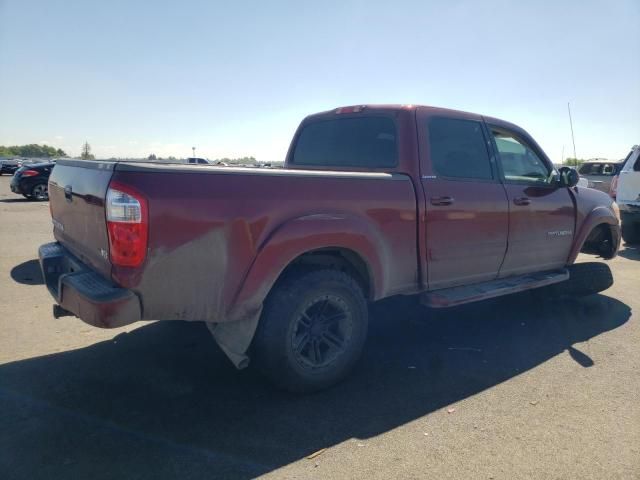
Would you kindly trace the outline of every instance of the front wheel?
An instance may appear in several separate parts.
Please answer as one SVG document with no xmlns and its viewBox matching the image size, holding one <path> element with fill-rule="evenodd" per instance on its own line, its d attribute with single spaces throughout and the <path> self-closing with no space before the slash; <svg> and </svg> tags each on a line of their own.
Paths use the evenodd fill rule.
<svg viewBox="0 0 640 480">
<path fill-rule="evenodd" d="M 556 293 L 560 295 L 579 297 L 599 293 L 611 287 L 614 283 L 612 273 L 608 265 L 601 262 L 585 262 L 571 265 L 568 267 L 570 278 L 553 286 Z"/>
<path fill-rule="evenodd" d="M 360 355 L 366 338 L 368 318 L 367 304 L 361 288 L 353 278 L 343 272 L 332 270 L 317 270 L 289 275 L 276 286 L 267 299 L 253 344 L 253 361 L 255 366 L 276 385 L 293 392 L 308 392 L 320 390 L 340 381 L 351 371 Z"/>
</svg>

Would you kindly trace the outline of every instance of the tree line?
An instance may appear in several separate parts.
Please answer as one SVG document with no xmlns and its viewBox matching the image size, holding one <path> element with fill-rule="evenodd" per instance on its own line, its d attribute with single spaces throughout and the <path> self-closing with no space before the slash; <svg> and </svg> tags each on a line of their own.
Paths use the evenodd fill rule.
<svg viewBox="0 0 640 480">
<path fill-rule="evenodd" d="M 12 146 L 0 146 L 0 157 L 18 157 L 37 158 L 44 157 L 48 158 L 53 157 L 67 157 L 68 155 L 62 149 L 53 147 L 47 145 L 29 144 L 28 145 Z"/>
</svg>

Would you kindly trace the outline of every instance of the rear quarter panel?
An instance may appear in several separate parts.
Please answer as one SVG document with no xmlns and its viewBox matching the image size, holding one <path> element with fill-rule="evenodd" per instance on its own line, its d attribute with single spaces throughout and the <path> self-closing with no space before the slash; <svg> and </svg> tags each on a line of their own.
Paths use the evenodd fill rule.
<svg viewBox="0 0 640 480">
<path fill-rule="evenodd" d="M 374 275 L 374 298 L 415 289 L 417 280 L 416 223 L 416 200 L 412 182 L 407 175 L 346 174 L 228 169 L 224 167 L 177 167 L 170 172 L 165 165 L 163 171 L 117 170 L 113 179 L 133 186 L 147 197 L 149 202 L 149 251 L 143 269 L 114 268 L 113 275 L 117 282 L 141 295 L 144 319 L 171 319 L 221 321 L 238 319 L 260 307 L 269 290 L 287 264 L 302 253 L 322 247 L 348 247 L 361 255 Z"/>
</svg>

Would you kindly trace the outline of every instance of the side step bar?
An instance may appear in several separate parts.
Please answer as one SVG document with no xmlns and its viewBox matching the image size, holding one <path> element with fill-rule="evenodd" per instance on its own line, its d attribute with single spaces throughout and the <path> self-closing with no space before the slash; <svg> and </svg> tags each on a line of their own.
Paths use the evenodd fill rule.
<svg viewBox="0 0 640 480">
<path fill-rule="evenodd" d="M 432 308 L 444 308 L 482 300 L 550 285 L 564 281 L 569 279 L 569 273 L 567 269 L 528 274 L 463 286 L 447 288 L 424 293 L 421 297 L 421 303 Z"/>
</svg>

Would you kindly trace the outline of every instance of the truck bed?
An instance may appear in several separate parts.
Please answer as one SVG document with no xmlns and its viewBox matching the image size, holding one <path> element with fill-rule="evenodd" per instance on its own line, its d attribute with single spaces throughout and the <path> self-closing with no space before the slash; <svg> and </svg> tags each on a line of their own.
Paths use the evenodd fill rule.
<svg viewBox="0 0 640 480">
<path fill-rule="evenodd" d="M 311 249 L 323 230 L 336 237 L 336 244 L 352 244 L 354 251 L 369 251 L 372 257 L 368 267 L 377 270 L 379 280 L 370 290 L 371 299 L 417 290 L 416 198 L 411 177 L 402 174 L 271 169 L 137 162 L 116 162 L 60 160 L 51 177 L 50 195 L 55 238 L 78 258 L 119 286 L 131 290 L 140 298 L 143 319 L 154 320 L 176 319 L 218 322 L 237 319 L 260 307 L 272 280 L 265 274 L 258 286 L 246 275 L 259 257 L 259 268 L 277 264 L 287 266 L 290 260 L 282 257 Z M 132 186 L 147 198 L 149 209 L 148 253 L 145 262 L 140 268 L 118 267 L 109 262 L 104 205 L 107 188 L 111 182 Z M 250 295 L 243 297 L 242 285 Z"/>
</svg>

